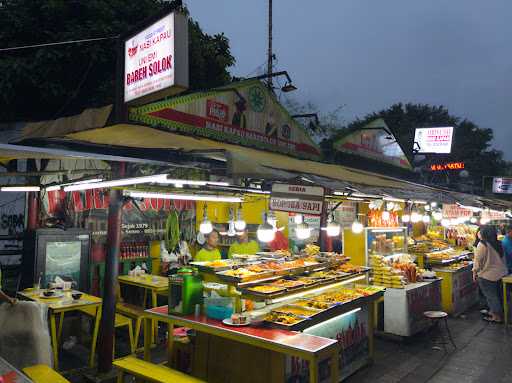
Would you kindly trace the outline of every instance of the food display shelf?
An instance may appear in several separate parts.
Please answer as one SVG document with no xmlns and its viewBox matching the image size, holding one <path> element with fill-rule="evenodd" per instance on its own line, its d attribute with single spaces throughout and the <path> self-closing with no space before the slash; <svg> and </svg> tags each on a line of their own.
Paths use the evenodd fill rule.
<svg viewBox="0 0 512 383">
<path fill-rule="evenodd" d="M 458 255 L 448 259 L 439 260 L 435 259 L 431 259 L 428 255 L 426 255 L 427 263 L 431 265 L 446 265 L 459 261 L 468 259 L 472 253 L 470 252 L 465 252 Z"/>
<path fill-rule="evenodd" d="M 252 291 L 248 289 L 257 283 L 251 283 L 250 286 L 245 286 L 241 288 L 242 298 L 251 299 L 256 301 L 278 299 L 290 295 L 317 289 L 318 288 L 345 281 L 360 276 L 365 275 L 369 272 L 370 268 L 363 268 L 362 271 L 348 274 L 346 273 L 341 274 L 337 277 L 325 279 L 319 279 L 314 284 L 304 285 L 300 287 L 288 288 L 283 291 L 268 294 Z M 258 283 L 261 284 L 261 279 Z"/>
<path fill-rule="evenodd" d="M 275 322 L 266 322 L 266 326 L 294 331 L 302 331 L 306 329 L 348 312 L 363 306 L 380 298 L 384 295 L 384 291 L 379 291 L 367 296 L 363 296 L 344 303 L 333 304 L 330 308 L 324 309 L 318 309 L 318 312 L 310 317 L 302 320 L 293 324 L 288 325 Z M 293 305 L 292 301 L 289 305 Z"/>
</svg>

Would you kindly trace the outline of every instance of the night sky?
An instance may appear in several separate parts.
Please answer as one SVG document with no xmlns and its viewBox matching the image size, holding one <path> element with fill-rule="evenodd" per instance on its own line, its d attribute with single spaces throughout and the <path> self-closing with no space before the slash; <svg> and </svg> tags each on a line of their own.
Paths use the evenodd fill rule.
<svg viewBox="0 0 512 383">
<path fill-rule="evenodd" d="M 278 59 L 275 70 L 288 70 L 299 89 L 292 96 L 301 101 L 311 101 L 326 113 L 344 104 L 342 116 L 347 121 L 384 108 L 396 102 L 418 102 L 446 106 L 452 114 L 470 119 L 482 127 L 494 129 L 495 135 L 494 147 L 504 151 L 507 159 L 512 160 L 510 114 L 512 110 L 512 1 L 508 0 L 315 0 L 274 0 L 274 51 Z M 197 20 L 205 31 L 212 34 L 222 32 L 230 39 L 232 51 L 238 62 L 231 70 L 234 75 L 249 76 L 264 73 L 266 60 L 267 28 L 267 0 L 186 0 L 187 5 L 193 18 Z"/>
</svg>

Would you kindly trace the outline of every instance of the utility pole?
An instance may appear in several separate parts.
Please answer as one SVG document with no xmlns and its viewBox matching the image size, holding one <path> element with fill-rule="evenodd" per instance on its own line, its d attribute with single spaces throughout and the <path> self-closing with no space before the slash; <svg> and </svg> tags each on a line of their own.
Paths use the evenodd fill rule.
<svg viewBox="0 0 512 383">
<path fill-rule="evenodd" d="M 267 84 L 269 89 L 272 90 L 273 86 L 272 76 L 271 76 L 273 69 L 273 64 L 272 41 L 272 8 L 273 8 L 272 4 L 272 0 L 268 0 L 268 49 L 267 76 L 268 74 Z"/>
</svg>

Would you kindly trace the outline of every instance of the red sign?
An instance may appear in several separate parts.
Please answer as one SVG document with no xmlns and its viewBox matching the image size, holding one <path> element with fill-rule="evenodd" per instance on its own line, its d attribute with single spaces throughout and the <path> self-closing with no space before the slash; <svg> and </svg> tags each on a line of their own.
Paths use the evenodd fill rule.
<svg viewBox="0 0 512 383">
<path fill-rule="evenodd" d="M 209 99 L 208 98 L 206 109 L 207 107 L 206 114 L 208 118 L 222 122 L 227 123 L 229 119 L 229 108 L 226 104 Z"/>
<path fill-rule="evenodd" d="M 431 164 L 429 169 L 430 171 L 434 171 L 457 170 L 461 170 L 465 169 L 465 163 L 463 162 L 448 162 L 450 163 L 432 164 Z"/>
</svg>

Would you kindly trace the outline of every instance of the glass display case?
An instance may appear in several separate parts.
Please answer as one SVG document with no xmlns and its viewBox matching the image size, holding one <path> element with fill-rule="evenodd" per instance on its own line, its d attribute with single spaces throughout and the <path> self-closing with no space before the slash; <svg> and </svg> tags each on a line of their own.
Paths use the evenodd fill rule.
<svg viewBox="0 0 512 383">
<path fill-rule="evenodd" d="M 407 253 L 407 227 L 387 228 L 375 228 L 369 227 L 364 230 L 365 236 L 365 250 L 366 264 L 369 264 L 370 255 L 374 255 L 389 256 L 398 254 Z"/>
</svg>

